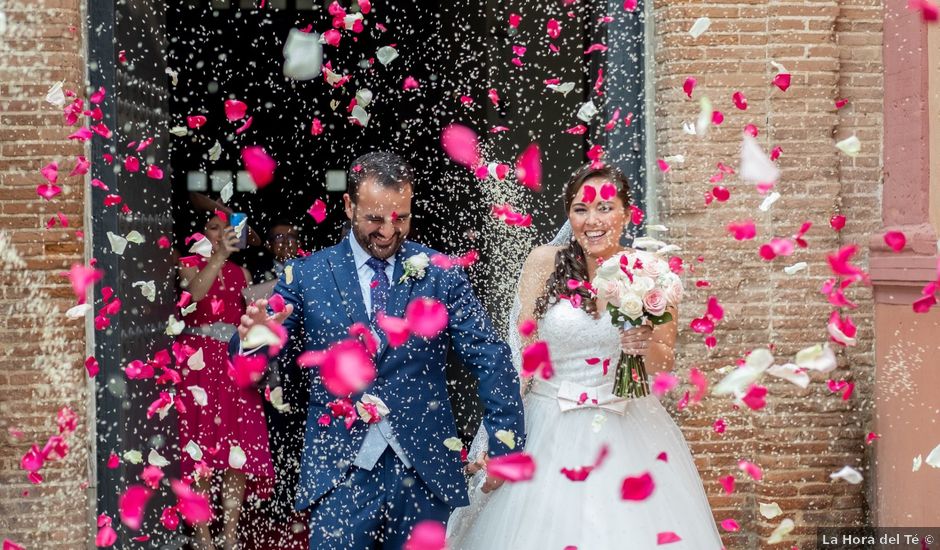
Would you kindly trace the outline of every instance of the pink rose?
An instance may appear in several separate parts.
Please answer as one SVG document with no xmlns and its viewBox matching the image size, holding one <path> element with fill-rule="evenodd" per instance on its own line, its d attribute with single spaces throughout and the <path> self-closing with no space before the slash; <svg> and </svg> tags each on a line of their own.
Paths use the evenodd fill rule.
<svg viewBox="0 0 940 550">
<path fill-rule="evenodd" d="M 640 257 L 643 267 L 640 274 L 649 277 L 655 280 L 659 278 L 664 273 L 669 271 L 668 266 L 659 258 L 651 254 L 645 254 Z"/>
<path fill-rule="evenodd" d="M 665 292 L 658 288 L 654 288 L 645 294 L 643 301 L 643 307 L 650 315 L 656 317 L 660 316 L 665 312 L 668 302 Z"/>
<path fill-rule="evenodd" d="M 673 273 L 669 273 L 664 276 L 665 280 L 663 286 L 668 303 L 676 307 L 680 304 L 683 296 L 683 288 L 681 279 Z"/>
</svg>

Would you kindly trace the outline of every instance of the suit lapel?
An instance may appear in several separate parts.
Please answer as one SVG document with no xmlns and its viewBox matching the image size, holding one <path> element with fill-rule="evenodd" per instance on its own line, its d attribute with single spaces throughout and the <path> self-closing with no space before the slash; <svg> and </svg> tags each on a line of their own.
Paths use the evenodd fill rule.
<svg viewBox="0 0 940 550">
<path fill-rule="evenodd" d="M 344 306 L 351 320 L 369 326 L 369 316 L 366 311 L 352 250 L 347 238 L 337 247 L 330 261 L 332 275 Z"/>
</svg>

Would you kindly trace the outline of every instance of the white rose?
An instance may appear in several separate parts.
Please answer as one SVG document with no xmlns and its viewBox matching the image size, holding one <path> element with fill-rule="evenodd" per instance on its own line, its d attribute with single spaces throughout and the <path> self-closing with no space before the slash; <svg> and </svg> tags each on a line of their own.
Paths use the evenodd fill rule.
<svg viewBox="0 0 940 550">
<path fill-rule="evenodd" d="M 655 282 L 652 278 L 644 276 L 639 276 L 635 275 L 631 287 L 633 291 L 641 296 L 644 295 L 655 287 Z"/>
<path fill-rule="evenodd" d="M 430 260 L 427 254 L 421 253 L 410 257 L 408 260 L 409 263 L 415 271 L 422 271 L 427 268 L 430 263 Z"/>
<path fill-rule="evenodd" d="M 597 270 L 595 280 L 600 279 L 614 279 L 621 273 L 620 264 L 620 255 L 615 255 L 603 262 L 601 266 Z"/>
<path fill-rule="evenodd" d="M 675 274 L 671 272 L 660 278 L 660 285 L 664 290 L 668 303 L 673 306 L 678 306 L 682 300 L 683 294 L 683 287 L 680 278 Z"/>
<path fill-rule="evenodd" d="M 635 320 L 642 316 L 644 311 L 642 298 L 634 292 L 626 292 L 621 295 L 621 304 L 619 308 L 620 312 L 632 320 Z"/>
</svg>

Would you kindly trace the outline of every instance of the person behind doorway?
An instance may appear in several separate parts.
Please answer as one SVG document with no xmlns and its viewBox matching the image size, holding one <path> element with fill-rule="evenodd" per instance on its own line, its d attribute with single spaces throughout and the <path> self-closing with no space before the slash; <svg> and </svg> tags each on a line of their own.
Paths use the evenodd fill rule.
<svg viewBox="0 0 940 550">
<path fill-rule="evenodd" d="M 264 246 L 266 253 L 260 260 L 258 265 L 254 271 L 254 282 L 259 283 L 276 280 L 280 277 L 288 260 L 298 257 L 299 236 L 297 227 L 288 221 L 280 218 L 272 224 L 266 235 Z"/>
<path fill-rule="evenodd" d="M 267 498 L 273 489 L 274 472 L 261 393 L 254 387 L 241 388 L 229 377 L 226 344 L 246 310 L 242 292 L 250 283 L 250 274 L 228 258 L 237 250 L 238 240 L 232 227 L 217 214 L 211 216 L 204 227 L 204 234 L 212 244 L 212 255 L 206 259 L 200 257 L 196 265 L 180 262 L 179 271 L 182 285 L 192 296 L 197 309 L 183 318 L 187 325 L 177 342 L 190 347 L 194 353 L 202 353 L 203 366 L 197 367 L 199 361 L 187 361 L 188 368 L 183 368 L 180 398 L 184 407 L 179 407 L 179 439 L 182 475 L 194 479 L 196 491 L 209 495 L 214 487 L 221 486 L 222 506 L 222 548 L 228 550 L 236 547 L 239 516 L 246 497 Z M 209 526 L 202 524 L 195 527 L 195 548 L 200 550 L 215 549 Z M 201 402 L 202 391 L 207 399 Z"/>
</svg>

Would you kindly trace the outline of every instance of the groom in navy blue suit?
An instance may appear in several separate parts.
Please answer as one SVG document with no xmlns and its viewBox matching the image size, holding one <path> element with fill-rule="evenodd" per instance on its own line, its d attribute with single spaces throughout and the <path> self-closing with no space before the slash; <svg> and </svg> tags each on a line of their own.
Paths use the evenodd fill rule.
<svg viewBox="0 0 940 550">
<path fill-rule="evenodd" d="M 349 172 L 345 209 L 351 224 L 350 235 L 339 244 L 288 264 L 274 291 L 284 297 L 287 307 L 283 313 L 269 315 L 263 301 L 250 306 L 232 343 L 232 352 L 240 352 L 240 340 L 255 323 L 282 322 L 291 338 L 278 360 L 285 372 L 297 368 L 294 361 L 300 351 L 322 350 L 347 337 L 350 324 L 363 323 L 380 340 L 374 360 L 378 376 L 366 391 L 350 396 L 355 403 L 366 393 L 382 402 L 389 410 L 378 423 L 355 422 L 349 430 L 341 418 L 322 426 L 318 420 L 331 412 L 327 405 L 336 398 L 325 389 L 317 368 L 307 371 L 311 387 L 295 508 L 299 510 L 310 508 L 310 548 L 401 548 L 416 522 L 429 519 L 445 522 L 453 508 L 468 504 L 466 483 L 462 474 L 460 453 L 446 448 L 445 440 L 458 436 L 446 389 L 445 362 L 450 348 L 478 378 L 491 457 L 511 452 L 497 431 L 511 432 L 518 450 L 524 445 L 524 421 L 517 376 L 511 363 L 509 347 L 496 336 L 462 269 L 441 269 L 431 264 L 404 277 L 406 263 L 418 267 L 436 251 L 405 240 L 410 228 L 414 175 L 406 161 L 391 153 L 373 152 L 356 159 Z M 378 311 L 401 318 L 408 304 L 418 297 L 432 297 L 447 306 L 447 327 L 431 340 L 412 335 L 404 345 L 390 348 L 386 334 L 375 324 Z M 496 489 L 502 481 L 488 477 L 484 491 Z"/>
</svg>

